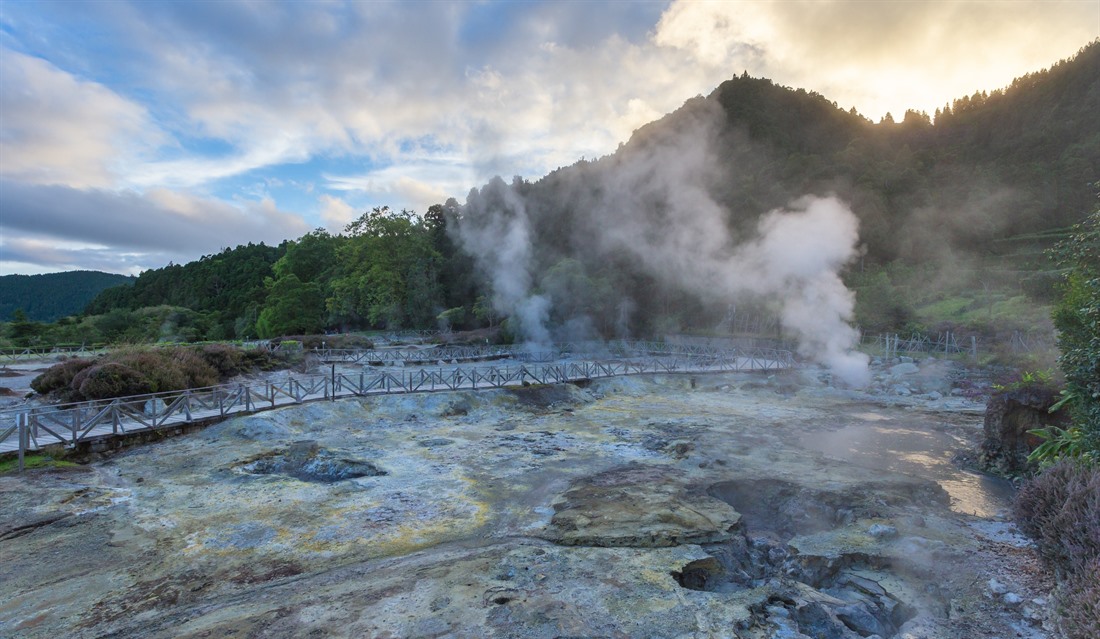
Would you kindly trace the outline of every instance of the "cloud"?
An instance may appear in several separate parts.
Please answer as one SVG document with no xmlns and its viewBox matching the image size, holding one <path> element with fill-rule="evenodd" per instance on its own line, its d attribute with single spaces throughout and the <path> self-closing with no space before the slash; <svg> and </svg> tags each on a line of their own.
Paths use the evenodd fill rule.
<svg viewBox="0 0 1100 639">
<path fill-rule="evenodd" d="M 23 246 L 25 252 L 48 256 L 41 250 L 29 252 L 30 244 L 12 244 L 21 237 L 37 237 L 102 246 L 119 253 L 136 254 L 171 254 L 188 260 L 229 247 L 248 242 L 275 244 L 306 232 L 309 228 L 300 217 L 277 208 L 271 199 L 245 201 L 237 205 L 167 189 L 154 189 L 144 193 L 38 185 L 6 181 L 0 184 L 0 207 L 4 212 L 2 223 L 6 245 Z M 145 263 L 145 267 L 160 267 L 162 263 Z"/>
<path fill-rule="evenodd" d="M 335 233 L 342 232 L 347 225 L 358 217 L 356 210 L 342 199 L 331 195 L 323 194 L 318 199 L 321 206 L 321 218 L 325 221 L 325 226 L 330 232 Z"/>
<path fill-rule="evenodd" d="M 267 238 L 254 193 L 241 190 L 293 165 L 294 178 L 319 190 L 297 199 L 280 189 L 280 202 L 300 200 L 317 223 L 329 224 L 340 214 L 324 194 L 358 208 L 384 204 L 418 210 L 487 182 L 492 175 L 540 177 L 552 169 L 610 153 L 637 128 L 746 69 L 784 84 L 812 89 L 872 116 L 914 108 L 932 110 L 952 98 L 1008 84 L 1014 76 L 1048 66 L 1097 36 L 1096 2 L 838 2 L 510 3 L 222 2 L 7 3 L 0 17 L 0 142 L 0 176 L 10 182 L 87 189 L 82 195 L 50 191 L 50 200 L 111 201 L 122 211 L 153 211 L 172 228 L 187 215 L 159 207 L 157 190 L 182 193 Z M 50 213 L 53 224 L 82 229 L 88 225 L 70 210 Z M 274 216 L 279 229 L 302 227 Z"/>
<path fill-rule="evenodd" d="M 116 94 L 101 84 L 77 78 L 61 70 L 44 60 L 0 47 L 0 137 L 5 148 L 0 155 L 0 177 L 40 184 L 64 184 L 77 187 L 105 187 L 114 183 L 121 165 L 147 154 L 164 138 L 150 121 L 145 108 Z"/>
<path fill-rule="evenodd" d="M 931 111 L 954 99 L 983 89 L 990 90 L 1008 85 L 1014 77 L 1050 66 L 1059 59 L 1071 56 L 1100 32 L 1100 8 L 1095 1 L 1029 2 L 926 2 L 911 0 L 876 3 L 853 1 L 723 2 L 680 1 L 673 3 L 661 18 L 653 34 L 656 44 L 687 52 L 701 65 L 720 78 L 744 68 L 751 74 L 767 76 L 782 84 L 815 90 L 845 106 L 853 105 L 867 116 L 879 117 L 889 110 L 898 116 L 909 108 Z"/>
<path fill-rule="evenodd" d="M 393 165 L 356 175 L 323 175 L 326 189 L 353 193 L 378 205 L 398 200 L 398 206 L 406 206 L 421 213 L 433 204 L 441 203 L 449 197 L 468 189 L 476 179 L 475 173 L 457 157 L 419 155 L 410 157 L 400 164 Z"/>
<path fill-rule="evenodd" d="M 149 266 L 151 259 L 156 266 L 161 266 L 172 260 L 179 260 L 180 256 L 170 252 L 148 253 L 121 252 L 114 248 L 59 241 L 48 237 L 16 237 L 4 239 L 0 246 L 0 274 L 13 273 L 18 266 L 20 273 L 40 273 L 70 270 L 93 270 L 136 275 Z"/>
</svg>

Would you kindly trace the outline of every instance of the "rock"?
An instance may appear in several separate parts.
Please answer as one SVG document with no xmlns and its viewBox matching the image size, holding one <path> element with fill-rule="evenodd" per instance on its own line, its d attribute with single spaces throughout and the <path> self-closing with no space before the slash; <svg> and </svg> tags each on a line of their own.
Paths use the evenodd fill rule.
<svg viewBox="0 0 1100 639">
<path fill-rule="evenodd" d="M 713 591 L 725 576 L 726 570 L 720 561 L 713 557 L 709 557 L 694 561 L 686 565 L 679 571 L 673 571 L 672 575 L 682 587 L 692 590 L 703 591 Z"/>
<path fill-rule="evenodd" d="M 224 435 L 252 441 L 262 441 L 287 438 L 292 435 L 293 431 L 284 425 L 272 421 L 267 415 L 256 415 L 233 419 L 210 428 L 203 432 L 202 436 L 207 439 L 217 439 Z"/>
<path fill-rule="evenodd" d="M 898 384 L 893 387 L 894 394 L 901 396 L 908 396 L 912 394 L 912 391 L 906 385 Z"/>
<path fill-rule="evenodd" d="M 798 623 L 798 630 L 804 634 L 820 639 L 856 639 L 861 636 L 854 632 L 831 610 L 821 602 L 814 601 L 796 608 L 791 618 Z M 837 610 L 847 608 L 843 607 Z"/>
<path fill-rule="evenodd" d="M 898 359 L 904 364 L 905 363 L 914 363 L 914 358 L 907 356 L 902 356 Z"/>
<path fill-rule="evenodd" d="M 898 531 L 896 527 L 882 524 L 873 524 L 868 530 L 868 534 L 873 537 L 880 540 L 887 539 L 892 539 L 898 537 Z"/>
<path fill-rule="evenodd" d="M 864 602 L 835 608 L 835 614 L 847 627 L 865 637 L 869 635 L 891 636 L 897 631 L 888 619 L 882 618 L 879 610 L 872 611 Z"/>
<path fill-rule="evenodd" d="M 901 363 L 890 367 L 889 372 L 892 376 L 897 377 L 914 374 L 919 372 L 919 367 L 915 364 L 914 364 L 910 358 L 901 358 L 904 359 L 908 359 L 911 361 Z"/>
<path fill-rule="evenodd" d="M 940 401 L 943 397 L 942 393 L 937 391 L 932 391 L 925 396 L 931 401 Z"/>
<path fill-rule="evenodd" d="M 570 488 L 556 500 L 550 524 L 543 533 L 546 538 L 563 545 L 607 547 L 659 547 L 727 541 L 734 536 L 732 532 L 741 516 L 725 502 L 700 492 L 689 490 L 682 472 L 668 467 L 628 465 L 574 481 Z"/>
<path fill-rule="evenodd" d="M 421 440 L 417 442 L 419 446 L 427 448 L 434 448 L 447 446 L 454 443 L 454 440 L 443 438 L 431 438 L 429 439 Z"/>
<path fill-rule="evenodd" d="M 869 595 L 877 597 L 885 596 L 887 593 L 878 582 L 852 574 L 847 574 L 843 577 L 846 583 L 863 592 Z"/>
<path fill-rule="evenodd" d="M 1040 387 L 1028 387 L 992 396 L 987 404 L 983 429 L 985 438 L 981 446 L 980 464 L 985 468 L 1007 474 L 1015 474 L 1030 468 L 1026 457 L 1041 441 L 1028 430 L 1044 428 L 1053 425 L 1065 427 L 1065 411 L 1053 414 L 1049 413 L 1049 409 L 1060 397 L 1052 388 Z"/>
<path fill-rule="evenodd" d="M 461 397 L 447 404 L 442 413 L 442 416 L 446 417 L 461 416 L 467 416 L 472 409 L 469 399 L 465 397 Z"/>
<path fill-rule="evenodd" d="M 1000 582 L 995 578 L 991 578 L 987 585 L 989 591 L 994 595 L 1004 595 L 1008 590 L 1006 586 Z"/>
<path fill-rule="evenodd" d="M 1010 607 L 1014 607 L 1018 606 L 1022 603 L 1023 599 L 1018 594 L 1011 592 L 1006 592 L 1003 597 L 1003 601 L 1006 605 Z"/>
</svg>

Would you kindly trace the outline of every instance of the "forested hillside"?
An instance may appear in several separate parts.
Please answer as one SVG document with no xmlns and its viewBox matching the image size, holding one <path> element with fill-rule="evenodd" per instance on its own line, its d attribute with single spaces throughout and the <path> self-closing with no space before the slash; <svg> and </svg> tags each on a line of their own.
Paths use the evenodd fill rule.
<svg viewBox="0 0 1100 639">
<path fill-rule="evenodd" d="M 87 305 L 87 314 L 103 314 L 113 310 L 134 310 L 145 307 L 166 306 L 186 308 L 206 315 L 207 332 L 221 340 L 255 333 L 251 328 L 266 297 L 263 280 L 272 274 L 272 265 L 286 252 L 286 245 L 275 247 L 250 243 L 183 265 L 170 264 L 165 267 L 143 272 L 131 286 L 107 289 Z"/>
<path fill-rule="evenodd" d="M 814 93 L 747 76 L 736 77 L 639 130 L 612 155 L 563 167 L 536 181 L 496 179 L 469 193 L 464 204 L 451 200 L 420 215 L 376 207 L 336 236 L 319 230 L 277 247 L 251 245 L 141 274 L 133 287 L 107 290 L 88 306 L 88 313 L 116 313 L 163 305 L 194 311 L 193 333 L 208 337 L 268 336 L 333 328 L 472 327 L 497 324 L 504 319 L 499 298 L 519 289 L 541 300 L 531 312 L 582 334 L 647 334 L 666 329 L 713 326 L 733 309 L 710 300 L 682 256 L 705 253 L 708 236 L 752 239 L 760 216 L 806 195 L 836 195 L 858 217 L 862 259 L 844 275 L 858 295 L 857 319 L 869 327 L 904 325 L 934 287 L 965 287 L 1011 294 L 1050 295 L 1052 278 L 1041 252 L 1052 240 L 1091 210 L 1100 161 L 1100 44 L 1092 43 L 1071 60 L 1021 78 L 1002 90 L 961 97 L 930 115 L 912 111 L 875 123 Z M 721 228 L 707 229 L 699 227 L 699 212 L 720 216 Z M 677 249 L 646 253 L 639 245 Z M 768 308 L 749 299 L 746 307 Z"/>
<path fill-rule="evenodd" d="M 105 289 L 118 286 L 127 287 L 133 284 L 134 277 L 94 271 L 73 271 L 38 275 L 10 275 L 0 276 L 0 321 L 12 321 L 17 310 L 22 310 L 27 320 L 51 322 L 67 316 L 80 314 L 88 303 Z"/>
</svg>

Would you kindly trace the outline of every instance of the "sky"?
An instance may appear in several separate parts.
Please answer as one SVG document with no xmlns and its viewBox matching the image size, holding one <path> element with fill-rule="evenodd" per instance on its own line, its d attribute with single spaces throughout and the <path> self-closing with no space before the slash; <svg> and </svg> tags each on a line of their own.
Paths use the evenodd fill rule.
<svg viewBox="0 0 1100 639">
<path fill-rule="evenodd" d="M 421 212 L 453 196 L 459 201 L 494 175 L 537 179 L 556 168 L 610 154 L 636 130 L 741 72 L 816 92 L 875 121 L 913 109 L 929 112 L 976 90 L 993 90 L 1071 56 L 1100 35 L 1100 0 L 998 1 L 680 1 L 380 2 L 227 0 L 68 2 L 0 0 L 0 276 L 84 269 L 133 274 L 251 242 L 277 244 L 322 226 L 333 233 L 376 205 Z"/>
</svg>

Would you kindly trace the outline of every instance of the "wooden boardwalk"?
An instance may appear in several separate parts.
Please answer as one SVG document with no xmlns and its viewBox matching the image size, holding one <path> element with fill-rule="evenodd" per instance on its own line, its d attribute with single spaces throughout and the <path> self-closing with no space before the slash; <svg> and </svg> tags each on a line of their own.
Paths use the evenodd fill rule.
<svg viewBox="0 0 1100 639">
<path fill-rule="evenodd" d="M 218 419 L 291 405 L 353 397 L 420 392 L 474 390 L 581 381 L 627 375 L 673 373 L 703 373 L 780 370 L 793 366 L 793 355 L 788 351 L 761 349 L 752 351 L 714 350 L 673 353 L 669 351 L 655 356 L 603 360 L 589 359 L 552 363 L 408 370 L 375 370 L 367 368 L 357 374 L 334 373 L 249 384 L 243 383 L 90 402 L 0 411 L 0 453 L 26 452 L 57 445 L 74 446 L 78 443 Z"/>
</svg>

